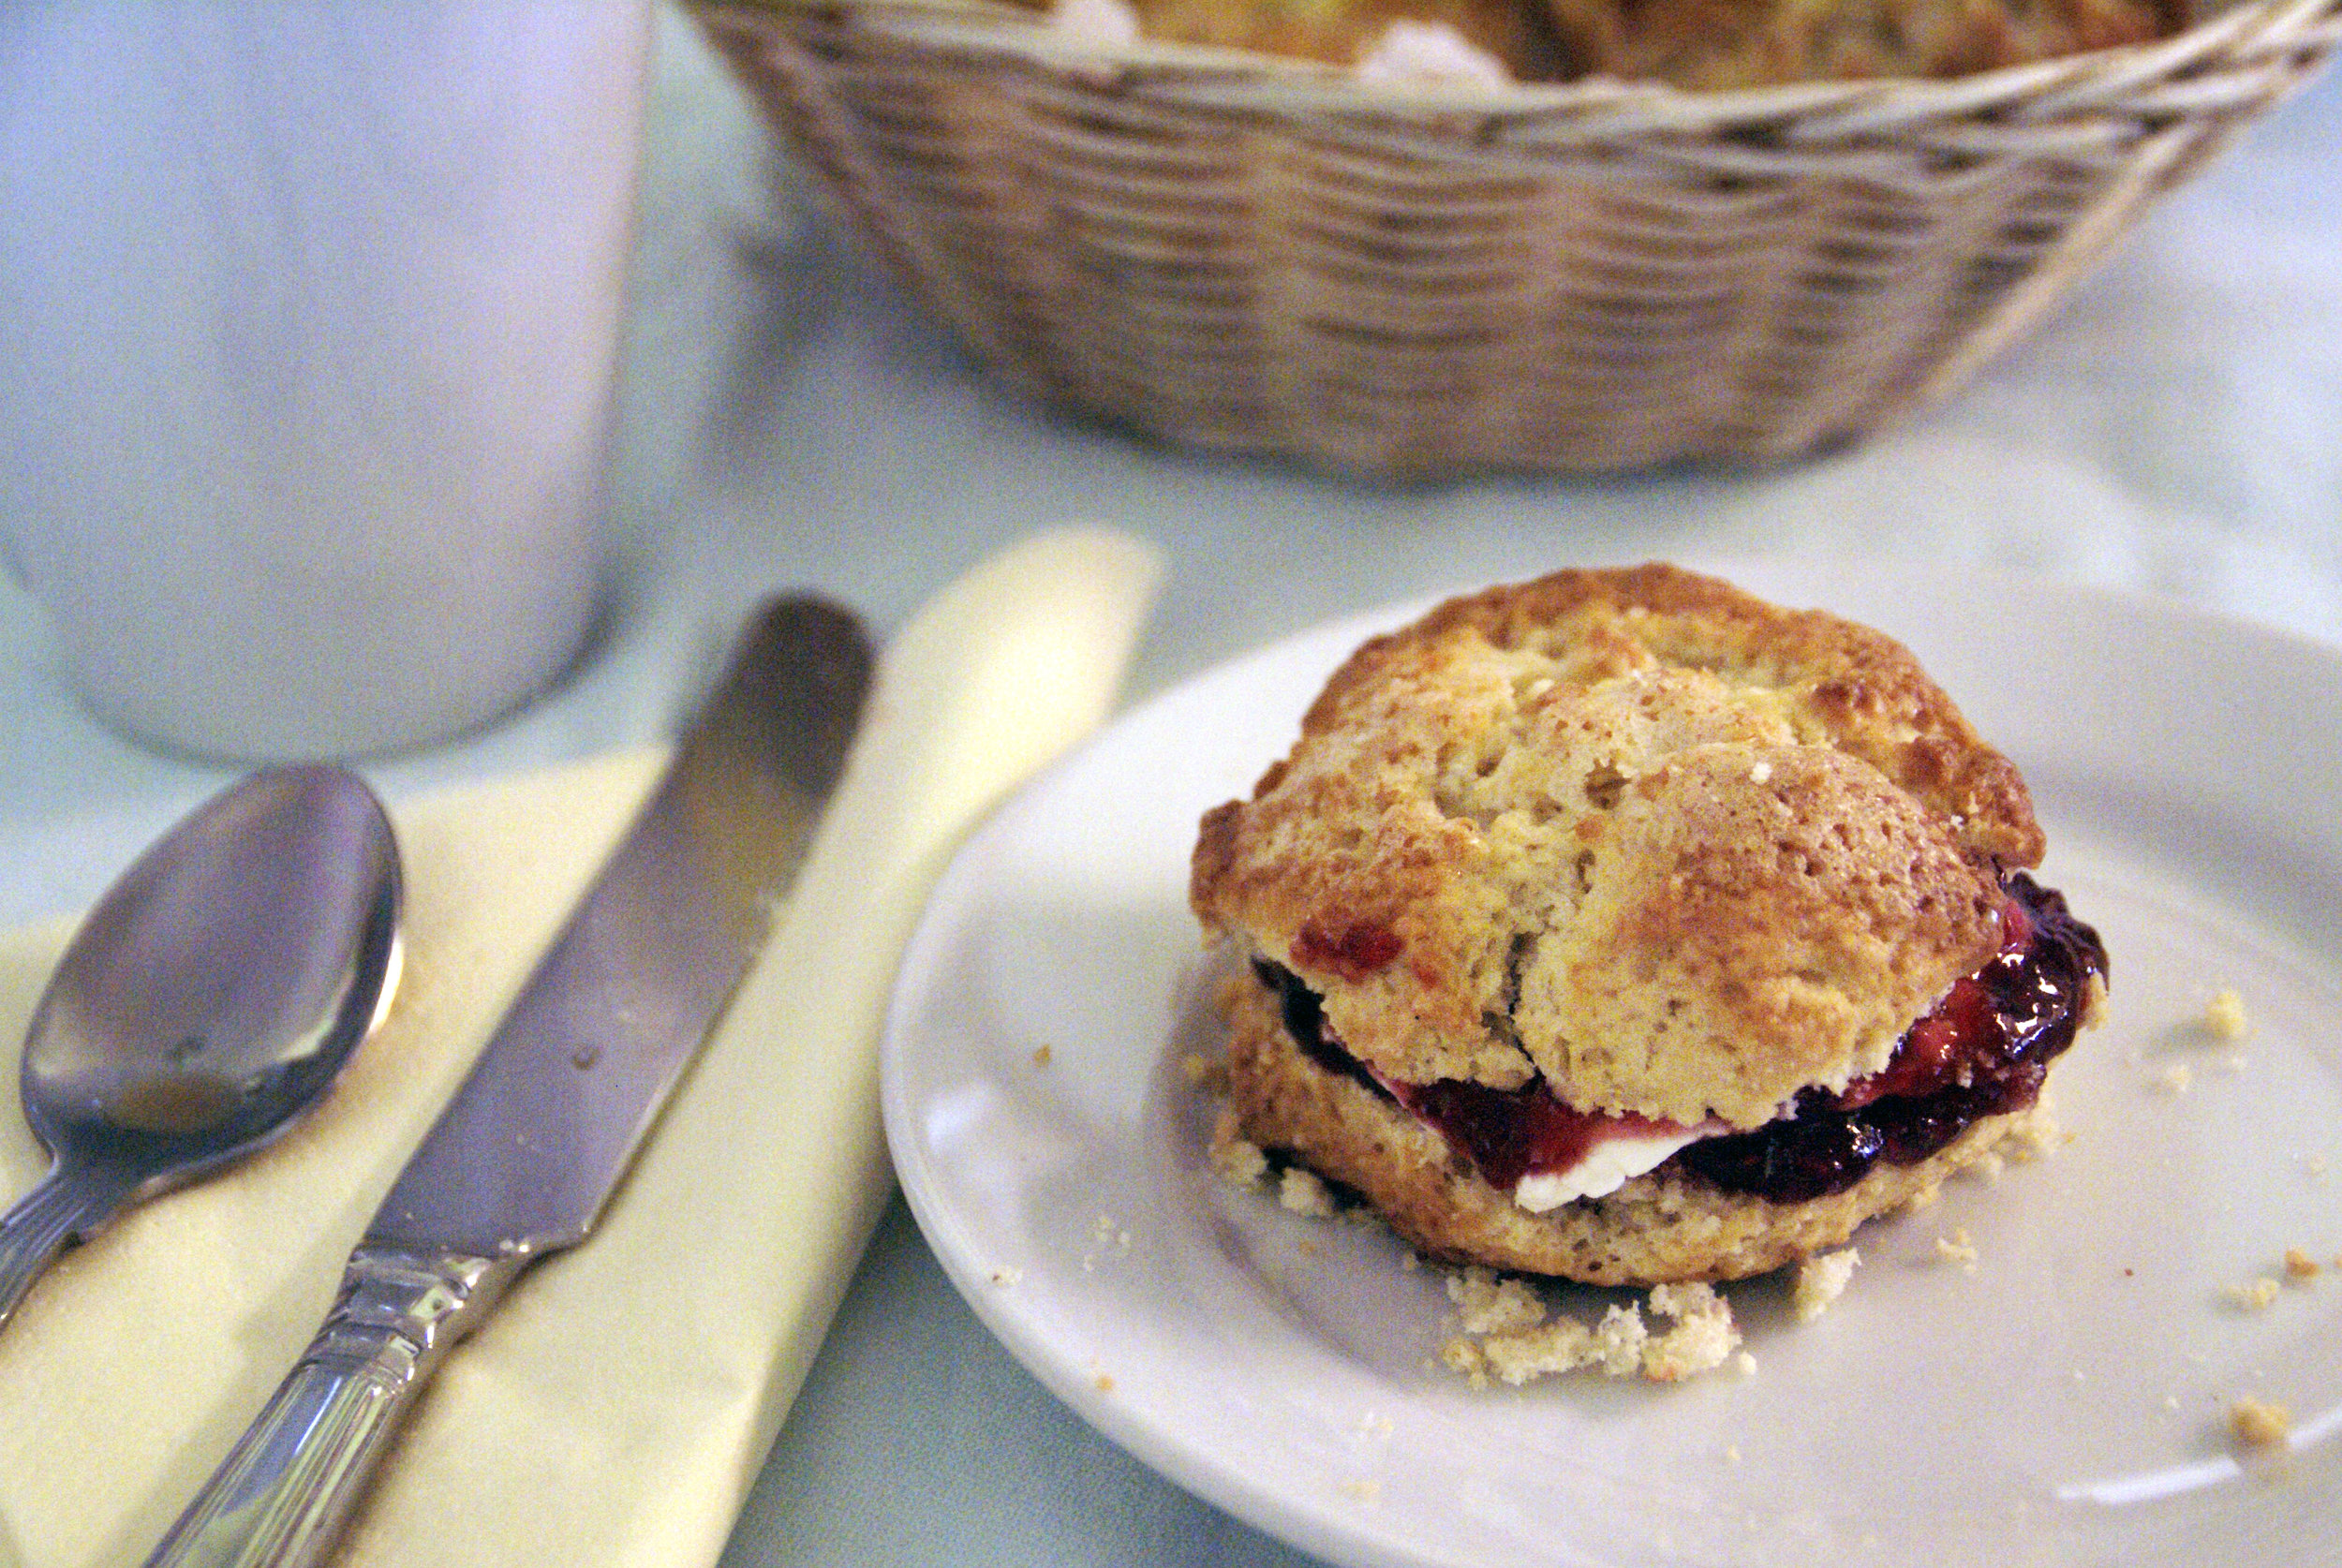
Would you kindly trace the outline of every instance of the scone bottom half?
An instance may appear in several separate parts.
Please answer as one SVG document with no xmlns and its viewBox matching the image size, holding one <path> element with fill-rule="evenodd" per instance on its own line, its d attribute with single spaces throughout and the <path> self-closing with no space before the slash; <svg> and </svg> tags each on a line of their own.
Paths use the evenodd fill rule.
<svg viewBox="0 0 2342 1568">
<path fill-rule="evenodd" d="M 1230 990 L 1228 1092 L 1241 1135 L 1353 1190 L 1430 1256 L 1616 1285 L 1744 1278 L 1841 1243 L 1865 1220 L 1920 1198 L 2032 1118 L 2048 1067 L 2100 1011 L 2109 966 L 2098 936 L 2030 876 L 2044 848 L 2023 783 L 1898 643 L 1832 615 L 1779 610 L 1712 579 L 1653 566 L 1556 575 L 1454 600 L 1352 655 L 1308 713 L 1297 744 L 1244 799 L 1207 813 L 1193 860 L 1191 899 L 1208 935 L 1229 945 L 1247 971 Z"/>
</svg>

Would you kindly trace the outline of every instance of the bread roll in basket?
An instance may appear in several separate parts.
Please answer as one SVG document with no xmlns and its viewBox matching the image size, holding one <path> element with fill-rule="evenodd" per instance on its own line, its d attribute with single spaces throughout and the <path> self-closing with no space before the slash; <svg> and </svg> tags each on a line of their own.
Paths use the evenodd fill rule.
<svg viewBox="0 0 2342 1568">
<path fill-rule="evenodd" d="M 1717 91 L 1594 75 L 1566 81 L 1379 79 L 1349 67 L 1211 46 L 1104 40 L 1032 9 L 975 0 L 687 0 L 784 136 L 869 243 L 994 372 L 1031 394 L 1192 449 L 1275 453 L 1346 473 L 1423 478 L 1488 469 L 1593 472 L 1682 463 L 1767 463 L 1856 439 L 1955 389 L 2098 261 L 2137 215 L 2320 67 L 2342 33 L 2342 0 L 2245 0 L 2160 38 L 1956 76 L 1835 81 Z"/>
</svg>

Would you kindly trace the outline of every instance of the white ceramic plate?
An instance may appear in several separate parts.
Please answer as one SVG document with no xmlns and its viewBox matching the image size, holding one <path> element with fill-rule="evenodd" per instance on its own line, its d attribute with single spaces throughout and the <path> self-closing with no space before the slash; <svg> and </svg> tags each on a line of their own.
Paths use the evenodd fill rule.
<svg viewBox="0 0 2342 1568">
<path fill-rule="evenodd" d="M 1213 1040 L 1184 878 L 1196 819 L 1281 755 L 1323 676 L 1364 632 L 1416 607 L 1325 629 L 1215 671 L 1134 711 L 1015 800 L 956 856 L 908 954 L 884 1050 L 883 1103 L 902 1187 L 952 1279 L 1014 1354 L 1103 1432 L 1176 1481 L 1308 1552 L 1352 1564 L 1889 1565 L 2286 1567 L 2342 1559 L 2342 658 L 2330 650 L 2164 605 L 2016 581 L 1768 563 L 1733 573 L 1771 599 L 1829 607 L 1899 635 L 2026 774 L 2054 847 L 2046 872 L 2112 951 L 2114 1016 L 2065 1059 L 2051 1082 L 2070 1146 L 1993 1184 L 1963 1176 L 1934 1209 L 1866 1228 L 1854 1287 L 1817 1323 L 1795 1325 L 1777 1280 L 1729 1288 L 1757 1368 L 1667 1386 L 1583 1376 L 1476 1392 L 1434 1360 L 1453 1324 L 1440 1280 L 1380 1229 L 1308 1220 L 1210 1176 L 1202 1148 L 1208 1119 L 1179 1064 Z M 2247 1394 L 2292 1412 L 2290 1443 L 2240 1463 L 2227 1411 Z M 2257 1311 L 2230 1301 L 2227 1287 L 2281 1274 L 2289 1247 L 2326 1265 Z M 2224 1046 L 2200 1022 L 2219 986 L 2242 993 L 2252 1033 Z M 1973 1272 L 1938 1257 L 1936 1240 L 1964 1227 L 1978 1251 Z"/>
</svg>

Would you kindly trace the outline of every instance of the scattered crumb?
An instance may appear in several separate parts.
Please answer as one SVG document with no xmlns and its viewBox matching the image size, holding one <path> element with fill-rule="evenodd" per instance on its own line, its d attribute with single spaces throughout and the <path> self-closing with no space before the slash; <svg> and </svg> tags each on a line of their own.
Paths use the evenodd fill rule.
<svg viewBox="0 0 2342 1568">
<path fill-rule="evenodd" d="M 1742 1349 L 1734 1359 L 1735 1369 L 1742 1376 L 1754 1376 L 1758 1368 L 1756 1360 L 1752 1353 Z"/>
<path fill-rule="evenodd" d="M 1476 1374 L 1475 1382 L 1484 1383 L 1490 1370 L 1515 1386 L 1545 1374 L 1564 1372 L 1598 1363 L 1601 1354 L 1594 1349 L 1594 1334 L 1579 1320 L 1564 1317 L 1541 1326 L 1494 1337 L 1476 1344 L 1459 1340 L 1453 1344 L 1470 1344 L 1469 1368 Z"/>
<path fill-rule="evenodd" d="M 1053 1058 L 1053 1051 L 1050 1045 L 1045 1043 L 1038 1046 L 1031 1052 L 1030 1058 L 1032 1065 L 1035 1069 L 1045 1069 L 1049 1066 Z"/>
<path fill-rule="evenodd" d="M 1422 1266 L 1421 1255 L 1409 1249 L 1401 1257 L 1400 1265 L 1402 1271 L 1411 1273 L 1419 1271 Z"/>
<path fill-rule="evenodd" d="M 2282 1443 L 2290 1434 L 2291 1424 L 2290 1413 L 2283 1406 L 2260 1400 L 2249 1395 L 2236 1399 L 2230 1409 L 2230 1422 L 2232 1432 L 2243 1442 L 2257 1449 Z"/>
<path fill-rule="evenodd" d="M 1345 1496 L 1358 1502 L 1371 1504 L 1379 1500 L 1381 1487 L 1378 1481 L 1371 1479 L 1356 1479 L 1342 1483 L 1341 1490 Z"/>
<path fill-rule="evenodd" d="M 2328 1175 L 2329 1165 L 2324 1156 L 2313 1154 L 2306 1157 L 2305 1162 L 2307 1172 L 2313 1178 L 2321 1180 Z"/>
<path fill-rule="evenodd" d="M 2192 1072 L 2186 1063 L 2172 1063 L 2165 1068 L 2157 1077 L 2157 1083 L 2163 1088 L 2175 1095 L 2186 1092 L 2192 1084 Z"/>
<path fill-rule="evenodd" d="M 1388 1439 L 1396 1429 L 1392 1418 L 1386 1414 L 1370 1412 L 1361 1416 L 1357 1425 L 1359 1437 L 1372 1439 Z"/>
<path fill-rule="evenodd" d="M 2290 1248 L 2285 1252 L 2283 1262 L 2285 1272 L 2290 1279 L 2303 1280 L 2313 1278 L 2320 1272 L 2320 1264 L 2305 1250 L 2298 1248 Z"/>
<path fill-rule="evenodd" d="M 2206 1028 L 2217 1039 L 2231 1042 L 2243 1038 L 2250 1029 L 2242 997 L 2234 988 L 2223 988 L 2211 998 L 2204 1012 L 2203 1020 Z"/>
<path fill-rule="evenodd" d="M 1724 1457 L 1727 1462 L 1732 1464 L 1739 1464 L 1742 1460 L 1742 1452 L 1736 1444 L 1727 1444 L 1724 1451 Z"/>
<path fill-rule="evenodd" d="M 1934 1245 L 1934 1254 L 1940 1262 L 1960 1264 L 1966 1272 L 1975 1272 L 1979 1255 L 1965 1228 L 1956 1228 L 1950 1237 L 1937 1236 Z"/>
<path fill-rule="evenodd" d="M 2264 1309 L 2274 1303 L 2279 1293 L 2279 1284 L 2274 1278 L 2262 1277 L 2245 1284 L 2231 1284 L 2224 1288 L 2223 1295 L 2233 1304 L 2248 1310 Z"/>
<path fill-rule="evenodd" d="M 1443 1356 L 1451 1368 L 1484 1384 L 1490 1374 L 1514 1386 L 1543 1376 L 1593 1368 L 1615 1378 L 1638 1374 L 1653 1382 L 1677 1382 L 1723 1367 L 1742 1342 L 1727 1300 L 1705 1283 L 1657 1286 L 1644 1302 L 1653 1316 L 1671 1325 L 1655 1334 L 1636 1304 L 1613 1304 L 1594 1324 L 1564 1315 L 1547 1320 L 1544 1305 L 1521 1280 L 1496 1278 L 1484 1270 L 1469 1270 L 1462 1278 L 1451 1276 L 1451 1292 L 1465 1309 L 1467 1327 L 1475 1322 L 1513 1325 L 1451 1340 Z"/>
<path fill-rule="evenodd" d="M 1111 1216 L 1102 1213 L 1094 1220 L 1092 1230 L 1092 1250 L 1082 1259 L 1082 1266 L 1085 1272 L 1094 1271 L 1101 1260 L 1109 1253 L 1128 1253 L 1132 1244 L 1132 1235 Z"/>
<path fill-rule="evenodd" d="M 1845 1291 L 1860 1260 L 1859 1250 L 1850 1246 L 1832 1252 L 1808 1257 L 1801 1262 L 1796 1271 L 1793 1294 L 1793 1309 L 1798 1322 L 1810 1322 L 1819 1317 Z"/>
<path fill-rule="evenodd" d="M 1587 1356 L 1578 1364 L 1598 1366 L 1608 1376 L 1628 1376 L 1641 1368 L 1644 1350 L 1652 1337 L 1639 1310 L 1630 1305 L 1614 1304 L 1607 1309 L 1586 1340 Z M 1526 1379 L 1508 1377 L 1508 1381 L 1519 1382 Z"/>
<path fill-rule="evenodd" d="M 1232 1184 L 1246 1188 L 1257 1186 L 1267 1175 L 1269 1164 L 1264 1150 L 1238 1135 L 1233 1113 L 1223 1110 L 1216 1122 L 1210 1147 L 1210 1158 L 1214 1169 Z"/>
<path fill-rule="evenodd" d="M 1706 1283 L 1658 1286 L 1649 1295 L 1653 1312 L 1673 1320 L 1675 1325 L 1651 1344 L 1642 1357 L 1643 1376 L 1657 1382 L 1677 1382 L 1721 1368 L 1742 1342 L 1726 1300 Z"/>
<path fill-rule="evenodd" d="M 1441 1348 L 1440 1360 L 1449 1370 L 1465 1377 L 1476 1387 L 1485 1386 L 1487 1383 L 1488 1362 L 1478 1344 L 1461 1336 L 1456 1336 L 1445 1342 Z"/>
<path fill-rule="evenodd" d="M 1284 1170 L 1279 1184 L 1278 1198 L 1281 1206 L 1289 1211 L 1315 1218 L 1331 1218 L 1338 1209 L 1331 1192 L 1320 1178 L 1305 1168 L 1296 1165 Z"/>
<path fill-rule="evenodd" d="M 1474 1265 L 1448 1276 L 1445 1288 L 1450 1300 L 1460 1308 L 1462 1331 L 1475 1335 L 1511 1334 L 1533 1328 L 1544 1322 L 1547 1309 L 1534 1288 L 1523 1280 L 1501 1276 L 1486 1266 Z"/>
<path fill-rule="evenodd" d="M 2167 1395 L 2162 1402 L 2166 1411 L 2176 1412 L 2181 1409 L 2181 1402 L 2176 1395 Z"/>
<path fill-rule="evenodd" d="M 1012 1287 L 1021 1280 L 1022 1271 L 1015 1266 L 1003 1265 L 994 1267 L 989 1274 L 990 1282 L 995 1286 L 1001 1288 Z"/>
<path fill-rule="evenodd" d="M 1112 1393 L 1117 1385 L 1111 1374 L 1103 1371 L 1099 1371 L 1093 1374 L 1092 1383 L 1095 1389 L 1101 1393 Z"/>
</svg>

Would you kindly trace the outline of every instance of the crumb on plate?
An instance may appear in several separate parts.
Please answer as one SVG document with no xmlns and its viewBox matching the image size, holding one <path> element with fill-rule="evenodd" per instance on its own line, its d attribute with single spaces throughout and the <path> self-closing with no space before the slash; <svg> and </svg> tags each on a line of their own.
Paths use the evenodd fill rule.
<svg viewBox="0 0 2342 1568">
<path fill-rule="evenodd" d="M 1263 1149 L 1238 1135 L 1234 1113 L 1223 1108 L 1216 1122 L 1210 1147 L 1210 1157 L 1213 1167 L 1221 1176 L 1234 1185 L 1244 1188 L 1255 1187 L 1267 1176 L 1270 1163 Z"/>
<path fill-rule="evenodd" d="M 1731 1360 L 1742 1340 L 1727 1300 L 1708 1283 L 1664 1284 L 1652 1288 L 1642 1304 L 1612 1304 L 1594 1324 L 1563 1314 L 1549 1319 L 1542 1300 L 1527 1283 L 1476 1268 L 1450 1278 L 1450 1292 L 1464 1310 L 1468 1335 L 1451 1339 L 1442 1354 L 1446 1365 L 1483 1384 L 1490 1375 L 1514 1387 L 1544 1376 L 1591 1368 L 1617 1378 L 1638 1374 L 1653 1382 L 1674 1383 L 1712 1370 Z M 1654 1333 L 1643 1311 L 1668 1325 Z M 1496 1326 L 1473 1330 L 1473 1323 Z"/>
<path fill-rule="evenodd" d="M 1294 1165 L 1285 1169 L 1279 1182 L 1278 1199 L 1281 1206 L 1288 1211 L 1314 1218 L 1330 1218 L 1337 1212 L 1337 1206 L 1331 1191 L 1321 1178 L 1304 1167 Z"/>
<path fill-rule="evenodd" d="M 1859 1250 L 1849 1245 L 1835 1251 L 1810 1256 L 1800 1263 L 1796 1271 L 1793 1289 L 1793 1311 L 1799 1323 L 1810 1322 L 1819 1317 L 1844 1293 L 1860 1260 Z"/>
<path fill-rule="evenodd" d="M 2233 1401 L 2230 1411 L 2230 1424 L 2234 1436 L 2250 1447 L 2264 1448 L 2284 1442 L 2291 1430 L 2290 1413 L 2282 1405 L 2262 1401 L 2250 1396 L 2244 1396 Z"/>
<path fill-rule="evenodd" d="M 2243 1284 L 2231 1284 L 2224 1287 L 2223 1294 L 2231 1304 L 2248 1310 L 2261 1310 L 2272 1305 L 2277 1297 L 2280 1288 L 2275 1279 L 2263 1276 Z"/>
<path fill-rule="evenodd" d="M 1449 1299 L 1459 1308 L 1460 1327 L 1468 1334 L 1484 1335 L 1516 1333 L 1539 1325 L 1546 1318 L 1546 1307 L 1534 1289 L 1523 1280 L 1503 1276 L 1485 1266 L 1475 1265 L 1447 1276 L 1445 1286 Z"/>
</svg>

